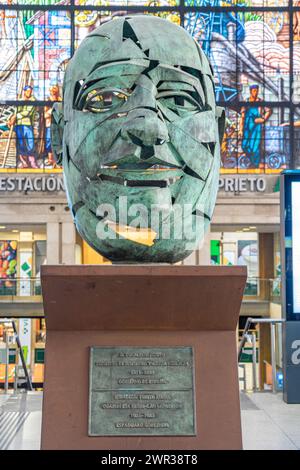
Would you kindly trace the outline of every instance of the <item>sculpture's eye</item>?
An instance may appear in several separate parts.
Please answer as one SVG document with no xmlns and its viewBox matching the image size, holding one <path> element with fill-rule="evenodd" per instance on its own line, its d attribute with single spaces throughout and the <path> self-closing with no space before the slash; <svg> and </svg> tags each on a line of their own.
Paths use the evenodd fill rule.
<svg viewBox="0 0 300 470">
<path fill-rule="evenodd" d="M 103 89 L 101 90 L 97 89 L 91 91 L 88 93 L 83 107 L 83 111 L 88 111 L 98 113 L 110 111 L 115 108 L 126 102 L 130 95 L 130 91 L 126 90 L 108 89 Z"/>
<path fill-rule="evenodd" d="M 195 98 L 191 96 L 187 93 L 181 93 L 177 94 L 169 92 L 164 92 L 159 94 L 158 98 L 161 104 L 172 110 L 181 114 L 187 112 L 197 112 L 201 110 L 201 106 L 199 102 Z"/>
</svg>

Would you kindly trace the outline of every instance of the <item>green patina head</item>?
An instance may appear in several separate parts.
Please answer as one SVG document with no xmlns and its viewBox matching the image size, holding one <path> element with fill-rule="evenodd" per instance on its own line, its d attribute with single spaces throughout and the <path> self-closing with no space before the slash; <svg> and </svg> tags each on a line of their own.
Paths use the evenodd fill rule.
<svg viewBox="0 0 300 470">
<path fill-rule="evenodd" d="M 224 113 L 215 103 L 213 76 L 208 60 L 195 41 L 179 26 L 156 17 L 143 15 L 116 19 L 100 26 L 85 38 L 67 67 L 64 83 L 63 104 L 56 104 L 53 111 L 52 130 L 53 151 L 58 160 L 62 158 L 68 199 L 79 233 L 94 249 L 112 261 L 147 262 L 175 262 L 183 259 L 198 246 L 210 221 L 216 200 L 220 159 L 220 143 L 223 135 Z"/>
</svg>

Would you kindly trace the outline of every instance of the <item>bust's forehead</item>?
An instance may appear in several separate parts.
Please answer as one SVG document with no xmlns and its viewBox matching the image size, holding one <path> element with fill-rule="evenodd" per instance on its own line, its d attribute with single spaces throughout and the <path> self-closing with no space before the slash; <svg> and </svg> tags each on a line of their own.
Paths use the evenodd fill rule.
<svg viewBox="0 0 300 470">
<path fill-rule="evenodd" d="M 103 24 L 84 39 L 70 63 L 64 80 L 72 82 L 86 78 L 95 68 L 102 64 L 124 60 L 140 59 L 157 61 L 162 64 L 173 66 L 191 67 L 200 71 L 204 74 L 211 75 L 209 63 L 200 48 L 184 29 L 171 22 L 149 15 L 140 15 L 132 17 L 121 17 Z"/>
</svg>

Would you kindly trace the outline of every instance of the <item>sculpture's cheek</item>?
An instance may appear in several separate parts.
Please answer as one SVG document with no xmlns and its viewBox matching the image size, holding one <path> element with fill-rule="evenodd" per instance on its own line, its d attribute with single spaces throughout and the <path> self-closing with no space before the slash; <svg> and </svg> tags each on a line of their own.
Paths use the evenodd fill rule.
<svg viewBox="0 0 300 470">
<path fill-rule="evenodd" d="M 124 123 L 124 118 L 115 116 L 113 113 L 97 113 L 78 111 L 74 111 L 71 119 L 65 126 L 64 134 L 71 156 L 75 163 L 81 163 L 81 155 L 82 151 L 93 151 L 99 147 L 105 152 L 107 152 L 119 133 Z M 89 145 L 88 149 L 84 150 L 85 145 Z"/>
</svg>

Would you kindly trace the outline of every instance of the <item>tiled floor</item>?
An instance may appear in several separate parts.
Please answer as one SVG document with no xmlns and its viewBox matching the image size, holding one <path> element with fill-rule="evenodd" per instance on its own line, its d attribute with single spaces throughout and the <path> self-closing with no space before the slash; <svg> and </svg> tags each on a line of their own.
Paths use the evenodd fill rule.
<svg viewBox="0 0 300 470">
<path fill-rule="evenodd" d="M 261 393 L 246 394 L 241 391 L 241 409 L 244 449 L 252 450 L 256 449 L 275 450 L 293 450 L 300 449 L 300 405 L 288 405 L 283 402 L 281 394 Z M 39 449 L 40 444 L 42 397 L 42 392 L 30 392 L 17 394 L 0 395 L 0 449 Z"/>
<path fill-rule="evenodd" d="M 0 449 L 33 450 L 40 448 L 41 419 L 42 415 L 42 392 L 23 392 L 16 395 L 12 394 L 6 395 L 0 395 Z"/>
<path fill-rule="evenodd" d="M 300 449 L 300 405 L 289 405 L 283 402 L 281 394 L 274 394 L 268 392 L 264 393 L 256 393 L 245 395 L 256 408 L 248 409 L 243 406 L 243 393 L 241 399 L 243 439 L 245 449 L 287 450 Z"/>
</svg>

